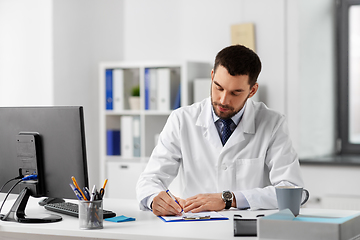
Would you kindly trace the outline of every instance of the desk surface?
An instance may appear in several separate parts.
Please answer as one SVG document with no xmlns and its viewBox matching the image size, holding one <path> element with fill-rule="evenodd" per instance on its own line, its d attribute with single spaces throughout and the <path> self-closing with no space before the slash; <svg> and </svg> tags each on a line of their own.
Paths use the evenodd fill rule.
<svg viewBox="0 0 360 240">
<path fill-rule="evenodd" d="M 24 239 L 24 234 L 27 234 L 26 239 L 51 239 L 60 239 L 64 237 L 72 239 L 85 238 L 108 239 L 204 239 L 229 239 L 233 238 L 233 215 L 238 212 L 244 217 L 253 217 L 260 213 L 257 211 L 241 211 L 231 210 L 219 212 L 223 215 L 229 217 L 229 220 L 189 222 L 177 222 L 165 223 L 151 212 L 139 210 L 138 204 L 135 200 L 109 199 L 104 198 L 104 208 L 116 212 L 118 216 L 123 215 L 136 218 L 137 221 L 120 223 L 116 223 L 104 221 L 104 228 L 100 230 L 79 230 L 78 218 L 60 214 L 63 218 L 61 222 L 42 224 L 26 224 L 14 222 L 0 221 L 0 239 L 7 237 L 13 239 Z M 36 214 L 53 213 L 38 205 L 39 200 L 31 197 L 26 208 L 26 213 L 30 215 Z M 5 204 L 2 214 L 7 213 L 11 206 L 14 200 L 8 200 Z M 262 214 L 269 214 L 275 211 L 260 211 Z M 0 198 L 2 202 L 3 193 Z"/>
<path fill-rule="evenodd" d="M 116 212 L 118 216 L 123 215 L 136 218 L 137 221 L 120 223 L 116 223 L 104 221 L 104 228 L 100 230 L 80 230 L 78 218 L 62 215 L 63 220 L 57 223 L 37 224 L 25 224 L 14 222 L 0 221 L 0 239 L 24 239 L 24 234 L 26 234 L 25 239 L 52 239 L 56 240 L 65 238 L 70 239 L 90 238 L 95 239 L 152 239 L 230 239 L 234 238 L 233 233 L 233 214 L 240 214 L 245 218 L 252 218 L 259 214 L 263 214 L 267 215 L 275 212 L 278 210 L 248 211 L 239 211 L 235 209 L 219 212 L 230 219 L 229 220 L 190 222 L 177 222 L 165 223 L 151 212 L 139 210 L 138 204 L 135 200 L 112 199 L 104 199 L 104 208 Z M 35 214 L 53 213 L 38 205 L 40 199 L 30 198 L 27 206 L 26 213 L 30 215 Z M 10 200 L 5 203 L 2 213 L 6 213 L 11 206 L 14 200 Z M 315 211 L 322 212 L 326 210 L 316 209 L 309 209 L 303 208 L 301 213 L 305 213 L 311 210 L 313 214 Z M 5 195 L 0 194 L 0 203 Z M 242 238 L 240 239 L 257 239 L 253 237 Z"/>
</svg>

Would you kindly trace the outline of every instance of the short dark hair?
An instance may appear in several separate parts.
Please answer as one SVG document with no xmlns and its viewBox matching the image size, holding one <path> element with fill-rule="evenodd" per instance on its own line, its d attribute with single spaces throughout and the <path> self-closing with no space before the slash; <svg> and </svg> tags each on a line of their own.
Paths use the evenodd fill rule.
<svg viewBox="0 0 360 240">
<path fill-rule="evenodd" d="M 225 48 L 220 51 L 217 55 L 215 59 L 214 67 L 213 69 L 215 74 L 217 67 L 220 65 L 226 68 L 229 74 L 233 76 L 244 75 L 249 75 L 249 83 L 251 87 L 255 84 L 260 73 L 261 69 L 261 62 L 258 56 L 255 52 L 248 48 L 242 45 L 233 45 Z"/>
</svg>

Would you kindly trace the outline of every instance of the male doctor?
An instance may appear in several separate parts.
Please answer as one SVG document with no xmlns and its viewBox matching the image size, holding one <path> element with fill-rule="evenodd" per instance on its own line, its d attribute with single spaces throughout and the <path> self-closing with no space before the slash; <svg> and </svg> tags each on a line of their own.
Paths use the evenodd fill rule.
<svg viewBox="0 0 360 240">
<path fill-rule="evenodd" d="M 251 50 L 241 45 L 235 45 L 224 48 L 217 54 L 211 76 L 211 96 L 200 102 L 174 110 L 169 117 L 159 137 L 158 143 L 153 151 L 146 168 L 139 178 L 137 185 L 137 196 L 142 210 L 149 209 L 156 215 L 176 215 L 181 213 L 182 209 L 186 212 L 217 211 L 233 207 L 241 209 L 270 209 L 277 208 L 275 185 L 303 185 L 297 154 L 293 149 L 284 115 L 278 113 L 268 108 L 263 103 L 251 101 L 251 97 L 258 91 L 257 79 L 261 69 L 261 63 L 259 57 Z M 182 188 L 181 198 L 177 196 L 178 204 L 164 191 L 179 172 Z"/>
</svg>

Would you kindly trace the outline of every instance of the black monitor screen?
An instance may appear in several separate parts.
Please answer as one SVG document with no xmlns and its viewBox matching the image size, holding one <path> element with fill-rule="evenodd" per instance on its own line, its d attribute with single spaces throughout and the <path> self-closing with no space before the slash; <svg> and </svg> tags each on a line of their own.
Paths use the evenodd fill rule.
<svg viewBox="0 0 360 240">
<path fill-rule="evenodd" d="M 19 144 L 19 134 L 36 133 L 38 138 L 37 143 L 40 148 L 37 150 L 42 159 L 40 163 L 39 179 L 43 183 L 42 190 L 32 195 L 49 197 L 54 198 L 65 198 L 74 199 L 76 197 L 69 184 L 73 175 L 76 179 L 80 187 L 88 187 L 88 179 L 85 137 L 83 107 L 78 107 L 71 106 L 67 107 L 0 107 L 0 185 L 2 185 L 7 181 L 19 175 L 19 167 L 27 164 L 26 161 L 21 162 L 19 152 L 23 151 L 24 144 Z M 11 186 L 11 183 L 2 190 L 2 192 L 7 192 Z M 19 193 L 21 187 L 14 189 L 13 193 Z"/>
</svg>

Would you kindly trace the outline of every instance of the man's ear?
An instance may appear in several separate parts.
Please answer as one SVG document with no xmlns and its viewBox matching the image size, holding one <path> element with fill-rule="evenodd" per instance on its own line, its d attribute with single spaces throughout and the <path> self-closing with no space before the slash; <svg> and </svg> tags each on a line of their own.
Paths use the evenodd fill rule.
<svg viewBox="0 0 360 240">
<path fill-rule="evenodd" d="M 255 83 L 252 87 L 250 91 L 249 98 L 250 98 L 255 95 L 256 91 L 257 92 L 259 85 L 258 87 L 258 83 Z"/>
</svg>

